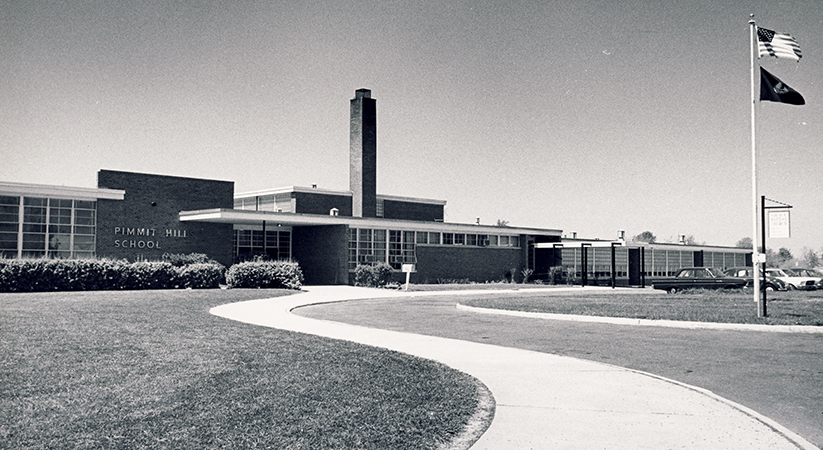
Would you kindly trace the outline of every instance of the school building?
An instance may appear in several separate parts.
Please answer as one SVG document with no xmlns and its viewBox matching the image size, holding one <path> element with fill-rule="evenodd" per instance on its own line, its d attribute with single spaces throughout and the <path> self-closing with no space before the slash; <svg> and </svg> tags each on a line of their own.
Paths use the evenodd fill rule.
<svg viewBox="0 0 823 450">
<path fill-rule="evenodd" d="M 520 278 L 524 268 L 534 271 L 533 278 L 547 279 L 555 267 L 575 267 L 580 280 L 600 283 L 606 274 L 622 285 L 642 285 L 647 277 L 667 275 L 682 265 L 727 267 L 751 264 L 751 250 L 722 247 L 693 247 L 674 244 L 627 244 L 620 235 L 613 241 L 592 241 L 564 238 L 560 229 L 452 223 L 444 221 L 445 200 L 379 194 L 376 190 L 377 170 L 377 126 L 376 102 L 368 89 L 358 89 L 350 103 L 350 183 L 348 191 L 292 186 L 254 192 L 234 193 L 234 182 L 108 170 L 98 171 L 97 189 L 0 182 L 0 258 L 73 258 L 100 257 L 159 260 L 164 253 L 203 253 L 227 266 L 259 256 L 299 261 L 307 284 L 348 284 L 358 264 L 388 263 L 396 270 L 413 265 L 412 283 L 432 283 L 450 280 L 497 281 L 514 272 Z"/>
</svg>

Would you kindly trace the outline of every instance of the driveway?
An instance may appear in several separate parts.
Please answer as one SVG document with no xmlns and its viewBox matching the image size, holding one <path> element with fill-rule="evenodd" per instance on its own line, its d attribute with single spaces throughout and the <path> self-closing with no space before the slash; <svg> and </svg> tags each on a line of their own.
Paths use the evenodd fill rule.
<svg viewBox="0 0 823 450">
<path fill-rule="evenodd" d="M 668 328 L 577 322 L 481 314 L 457 309 L 455 295 L 428 296 L 418 292 L 418 296 L 332 303 L 295 309 L 294 313 L 303 316 L 389 330 L 477 342 L 599 362 L 649 373 L 708 390 L 770 418 L 819 447 L 823 444 L 823 334 L 776 333 L 755 331 Z"/>
</svg>

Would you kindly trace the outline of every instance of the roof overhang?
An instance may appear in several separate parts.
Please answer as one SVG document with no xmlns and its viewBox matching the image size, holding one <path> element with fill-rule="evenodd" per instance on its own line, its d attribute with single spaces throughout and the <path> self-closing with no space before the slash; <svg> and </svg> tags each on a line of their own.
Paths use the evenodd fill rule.
<svg viewBox="0 0 823 450">
<path fill-rule="evenodd" d="M 0 195 L 18 195 L 38 197 L 68 199 L 92 201 L 101 199 L 112 200 L 123 200 L 125 195 L 125 190 L 60 186 L 5 182 L 0 182 Z"/>
<path fill-rule="evenodd" d="M 234 195 L 235 199 L 255 198 L 254 197 L 297 192 L 302 193 L 342 196 L 353 196 L 352 191 L 341 191 L 312 187 L 290 186 L 280 188 L 239 193 Z M 446 200 L 391 195 L 377 194 L 375 198 L 382 200 L 440 205 L 447 205 Z"/>
<path fill-rule="evenodd" d="M 309 226 L 344 225 L 355 228 L 375 228 L 398 229 L 413 231 L 456 232 L 483 234 L 521 234 L 551 236 L 561 236 L 561 230 L 529 228 L 505 227 L 439 222 L 395 220 L 391 219 L 325 215 L 282 213 L 262 211 L 254 211 L 234 209 L 207 209 L 209 210 L 181 211 L 179 215 L 180 222 L 199 222 L 240 224 L 260 224 L 264 222 L 284 226 Z"/>
</svg>

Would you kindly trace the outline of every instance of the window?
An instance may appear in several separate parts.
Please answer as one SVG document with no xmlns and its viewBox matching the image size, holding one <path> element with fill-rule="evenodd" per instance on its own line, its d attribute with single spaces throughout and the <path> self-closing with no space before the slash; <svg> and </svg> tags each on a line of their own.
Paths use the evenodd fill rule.
<svg viewBox="0 0 823 450">
<path fill-rule="evenodd" d="M 20 197 L 14 196 L 0 196 L 0 258 L 16 258 L 18 247 L 19 216 L 20 204 Z"/>
<path fill-rule="evenodd" d="M 276 210 L 275 196 L 272 194 L 270 195 L 265 195 L 257 197 L 257 211 L 264 211 L 275 212 Z"/>
<path fill-rule="evenodd" d="M 251 260 L 255 257 L 264 256 L 274 260 L 289 260 L 291 257 L 291 231 L 278 229 L 262 231 L 264 230 L 244 229 L 234 229 L 234 256 L 237 261 Z"/>
<path fill-rule="evenodd" d="M 428 240 L 430 244 L 440 244 L 440 233 L 436 232 L 430 232 L 428 233 L 429 237 Z"/>
<path fill-rule="evenodd" d="M 473 234 L 467 234 L 466 237 L 466 245 L 475 246 L 479 245 L 478 244 L 478 240 L 477 235 Z"/>
<path fill-rule="evenodd" d="M 96 217 L 96 201 L 29 197 L 22 197 L 12 196 L 0 196 L 0 256 L 10 258 L 22 257 L 27 258 L 48 257 L 55 258 L 92 257 L 95 251 Z M 20 215 L 22 205 L 22 222 Z"/>
<path fill-rule="evenodd" d="M 374 229 L 351 229 L 349 236 L 349 245 L 348 268 L 353 271 L 360 264 L 372 264 L 387 263 L 398 270 L 403 263 L 412 263 L 416 262 L 415 250 L 417 237 L 414 231 Z"/>
<path fill-rule="evenodd" d="M 443 233 L 443 244 L 446 245 L 453 245 L 454 243 L 454 234 L 452 233 Z"/>
</svg>

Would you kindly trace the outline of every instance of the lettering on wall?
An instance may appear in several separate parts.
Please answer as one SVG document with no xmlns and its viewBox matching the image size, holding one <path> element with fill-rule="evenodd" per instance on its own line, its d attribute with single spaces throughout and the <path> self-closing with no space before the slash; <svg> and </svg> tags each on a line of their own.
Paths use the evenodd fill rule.
<svg viewBox="0 0 823 450">
<path fill-rule="evenodd" d="M 184 239 L 192 236 L 187 230 L 171 229 L 161 229 L 141 227 L 114 227 L 114 234 L 117 238 L 121 236 L 124 238 L 114 239 L 114 248 L 159 249 L 163 248 L 159 239 Z"/>
</svg>

